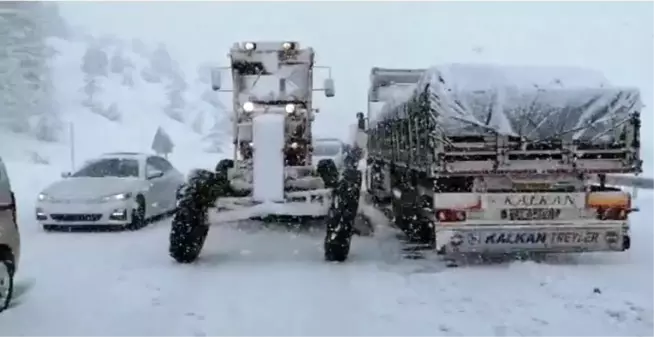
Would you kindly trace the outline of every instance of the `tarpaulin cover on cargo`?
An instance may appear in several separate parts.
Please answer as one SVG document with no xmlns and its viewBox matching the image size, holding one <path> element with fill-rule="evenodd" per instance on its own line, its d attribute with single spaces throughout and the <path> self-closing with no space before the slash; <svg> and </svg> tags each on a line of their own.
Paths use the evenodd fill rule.
<svg viewBox="0 0 654 337">
<path fill-rule="evenodd" d="M 631 114 L 641 110 L 640 94 L 638 89 L 612 86 L 602 75 L 591 70 L 568 67 L 547 67 L 450 64 L 431 68 L 426 71 L 417 84 L 414 94 L 422 92 L 428 86 L 429 99 L 439 126 L 446 135 L 479 135 L 497 132 L 504 135 L 521 136 L 531 140 L 559 139 L 568 140 L 575 139 L 598 142 L 612 142 L 619 134 L 620 126 L 624 124 Z M 394 109 L 408 100 L 410 96 L 399 98 L 387 102 L 381 113 L 381 120 L 394 117 L 402 109 Z"/>
</svg>

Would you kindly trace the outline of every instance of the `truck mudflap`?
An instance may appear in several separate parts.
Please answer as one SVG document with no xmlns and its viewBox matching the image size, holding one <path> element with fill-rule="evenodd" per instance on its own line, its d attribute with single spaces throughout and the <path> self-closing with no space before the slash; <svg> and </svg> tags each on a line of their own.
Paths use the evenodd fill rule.
<svg viewBox="0 0 654 337">
<path fill-rule="evenodd" d="M 626 222 L 613 222 L 609 224 L 605 223 L 589 223 L 585 225 L 576 225 L 556 224 L 544 226 L 524 225 L 471 226 L 451 227 L 439 226 L 436 231 L 437 243 L 440 252 L 444 255 L 473 253 L 480 254 L 504 254 L 534 252 L 549 253 L 623 251 L 630 248 L 629 228 Z"/>
</svg>

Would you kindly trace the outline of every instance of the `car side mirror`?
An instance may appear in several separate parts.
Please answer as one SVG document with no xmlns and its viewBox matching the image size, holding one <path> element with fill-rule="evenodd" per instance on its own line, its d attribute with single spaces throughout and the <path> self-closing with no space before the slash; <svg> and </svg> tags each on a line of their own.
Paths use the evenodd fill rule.
<svg viewBox="0 0 654 337">
<path fill-rule="evenodd" d="M 157 170 L 153 170 L 148 172 L 147 177 L 148 180 L 155 179 L 163 176 L 164 174 L 164 172 Z"/>
<path fill-rule="evenodd" d="M 71 172 L 64 171 L 66 172 L 62 172 L 61 175 L 62 178 L 67 178 L 71 176 L 72 175 Z"/>
</svg>

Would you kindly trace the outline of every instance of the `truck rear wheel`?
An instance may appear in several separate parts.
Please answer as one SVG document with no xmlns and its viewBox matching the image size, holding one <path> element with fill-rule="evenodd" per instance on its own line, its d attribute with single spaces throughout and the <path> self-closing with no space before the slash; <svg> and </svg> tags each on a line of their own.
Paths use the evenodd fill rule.
<svg viewBox="0 0 654 337">
<path fill-rule="evenodd" d="M 358 205 L 362 178 L 361 173 L 355 169 L 349 168 L 344 171 L 343 177 L 334 191 L 334 200 L 327 221 L 326 237 L 324 243 L 324 252 L 326 261 L 333 261 L 342 262 L 346 260 L 349 254 L 353 232 L 353 226 L 358 210 Z"/>
<path fill-rule="evenodd" d="M 209 231 L 207 220 L 208 209 L 212 206 L 220 192 L 217 175 L 212 172 L 205 170 L 197 170 L 190 175 L 188 183 L 178 192 L 177 208 L 173 217 L 170 236 L 169 254 L 175 260 L 180 263 L 190 263 L 196 260 L 200 254 Z"/>
<path fill-rule="evenodd" d="M 629 235 L 624 235 L 623 238 L 623 251 L 629 250 L 631 245 L 631 239 Z"/>
<path fill-rule="evenodd" d="M 427 219 L 422 214 L 422 203 L 419 195 L 416 190 L 412 188 L 408 188 L 401 192 L 400 196 L 393 199 L 393 211 L 396 226 L 404 232 L 410 242 L 430 245 L 435 246 L 435 231 L 433 223 Z"/>
</svg>

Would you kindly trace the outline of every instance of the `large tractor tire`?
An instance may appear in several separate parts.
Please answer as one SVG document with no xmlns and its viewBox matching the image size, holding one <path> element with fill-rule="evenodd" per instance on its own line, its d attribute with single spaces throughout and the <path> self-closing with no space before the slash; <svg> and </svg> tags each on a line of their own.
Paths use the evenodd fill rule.
<svg viewBox="0 0 654 337">
<path fill-rule="evenodd" d="M 179 263 L 190 263 L 196 260 L 199 256 L 205 241 L 208 234 L 209 226 L 207 220 L 208 211 L 213 205 L 218 196 L 224 193 L 224 178 L 212 172 L 205 170 L 197 170 L 190 174 L 188 183 L 179 191 L 177 202 L 178 206 L 173 218 L 170 236 L 169 255 Z"/>
<path fill-rule="evenodd" d="M 215 171 L 219 174 L 223 174 L 227 177 L 227 171 L 230 169 L 234 167 L 234 161 L 230 159 L 222 159 L 224 160 L 220 160 L 216 166 Z"/>
<path fill-rule="evenodd" d="M 355 169 L 348 168 L 344 171 L 343 176 L 334 192 L 333 204 L 328 217 L 327 222 L 326 236 L 324 243 L 324 252 L 326 261 L 333 261 L 342 262 L 346 260 L 349 254 L 353 232 L 354 222 L 357 215 L 359 199 L 362 177 L 361 172 Z"/>
<path fill-rule="evenodd" d="M 336 188 L 338 184 L 339 178 L 339 174 L 338 169 L 335 163 L 332 159 L 323 159 L 318 162 L 317 167 L 317 172 L 324 182 L 325 188 Z"/>
</svg>

